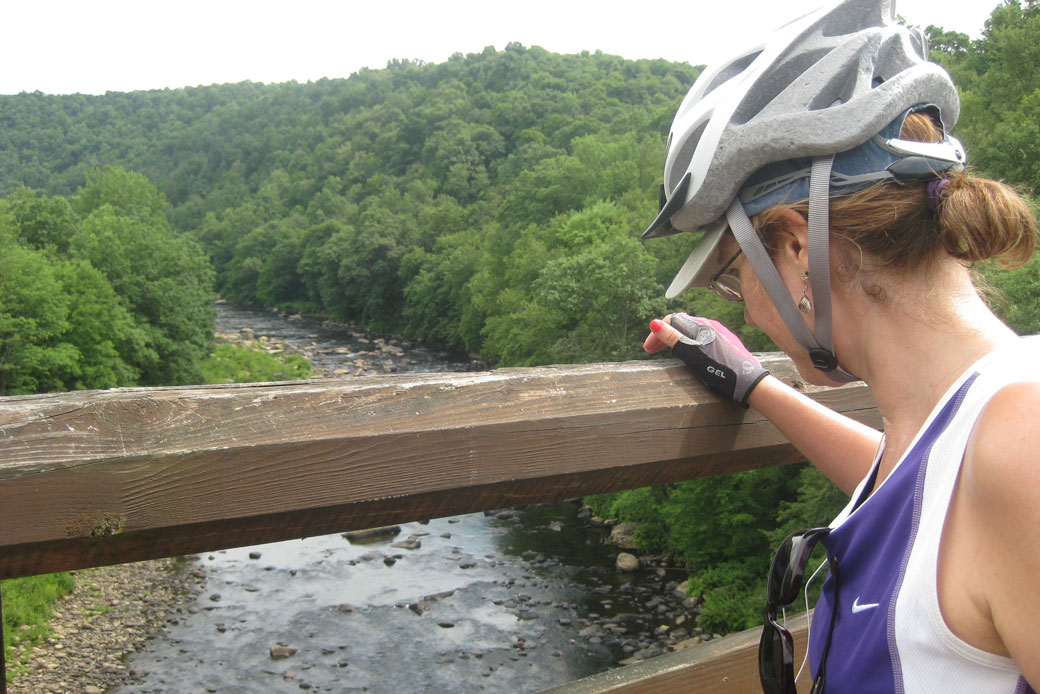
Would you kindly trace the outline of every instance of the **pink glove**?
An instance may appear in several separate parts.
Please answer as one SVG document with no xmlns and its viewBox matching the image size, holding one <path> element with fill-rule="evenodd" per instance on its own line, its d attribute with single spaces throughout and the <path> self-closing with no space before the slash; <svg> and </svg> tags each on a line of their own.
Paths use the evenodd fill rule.
<svg viewBox="0 0 1040 694">
<path fill-rule="evenodd" d="M 738 337 L 718 321 L 680 313 L 672 316 L 670 325 L 683 334 L 672 348 L 673 354 L 684 362 L 707 387 L 721 396 L 731 399 L 746 407 L 749 394 L 758 383 L 769 373 L 747 349 Z"/>
</svg>

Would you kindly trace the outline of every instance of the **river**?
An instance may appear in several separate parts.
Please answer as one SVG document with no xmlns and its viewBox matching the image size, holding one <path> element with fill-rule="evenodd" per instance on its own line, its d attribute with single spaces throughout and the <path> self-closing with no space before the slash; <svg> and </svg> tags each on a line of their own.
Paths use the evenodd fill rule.
<svg viewBox="0 0 1040 694">
<path fill-rule="evenodd" d="M 609 532 L 582 520 L 576 503 L 560 503 L 402 524 L 397 535 L 353 542 L 338 534 L 216 552 L 191 558 L 185 568 L 204 576 L 204 589 L 164 633 L 131 658 L 126 666 L 149 672 L 141 683 L 117 688 L 116 694 L 203 692 L 240 693 L 317 691 L 326 692 L 532 692 L 617 666 L 622 660 L 656 655 L 687 636 L 693 619 L 689 602 L 674 590 L 682 571 L 652 566 L 630 574 L 617 573 Z M 306 318 L 287 319 L 276 314 L 221 307 L 218 314 L 217 333 L 251 330 L 255 336 L 288 341 L 303 349 L 328 374 L 373 357 L 372 346 L 395 342 Z M 404 352 L 385 366 L 398 372 L 473 370 L 475 363 L 425 346 L 403 343 Z"/>
</svg>

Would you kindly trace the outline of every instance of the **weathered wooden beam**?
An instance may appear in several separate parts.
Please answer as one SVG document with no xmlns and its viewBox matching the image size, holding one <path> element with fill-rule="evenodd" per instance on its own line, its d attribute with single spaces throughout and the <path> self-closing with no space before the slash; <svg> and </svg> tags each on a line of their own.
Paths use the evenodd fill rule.
<svg viewBox="0 0 1040 694">
<path fill-rule="evenodd" d="M 246 385 L 108 390 L 0 398 L 0 578 L 198 552 L 631 488 L 797 461 L 799 456 L 760 414 L 714 398 L 676 361 L 639 362 Z M 862 383 L 829 390 L 802 386 L 788 360 L 767 355 L 769 369 L 835 409 L 876 425 L 876 407 Z"/>
<path fill-rule="evenodd" d="M 756 627 L 627 666 L 610 670 L 562 685 L 543 690 L 537 694 L 673 694 L 677 692 L 688 692 L 692 694 L 759 694 L 762 690 L 759 678 L 757 655 L 762 628 Z M 802 661 L 808 639 L 806 614 L 790 616 L 791 632 L 794 640 L 796 672 Z M 799 694 L 807 694 L 811 688 L 811 677 L 807 668 L 796 684 Z"/>
</svg>

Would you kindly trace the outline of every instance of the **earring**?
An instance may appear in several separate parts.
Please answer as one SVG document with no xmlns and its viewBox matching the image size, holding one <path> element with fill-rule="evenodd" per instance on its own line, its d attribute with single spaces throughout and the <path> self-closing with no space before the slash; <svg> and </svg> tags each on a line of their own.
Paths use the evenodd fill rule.
<svg viewBox="0 0 1040 694">
<path fill-rule="evenodd" d="M 804 314 L 808 314 L 812 310 L 812 305 L 807 295 L 808 289 L 807 281 L 809 277 L 808 271 L 801 273 L 800 279 L 803 281 L 803 295 L 797 305 L 799 310 Z"/>
</svg>

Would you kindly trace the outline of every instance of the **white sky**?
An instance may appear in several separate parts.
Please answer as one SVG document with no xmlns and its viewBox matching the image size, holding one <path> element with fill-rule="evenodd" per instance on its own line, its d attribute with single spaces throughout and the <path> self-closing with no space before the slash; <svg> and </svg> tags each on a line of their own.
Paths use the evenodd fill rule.
<svg viewBox="0 0 1040 694">
<path fill-rule="evenodd" d="M 364 3 L 353 0 L 176 0 L 7 0 L 0 31 L 0 95 L 37 90 L 52 94 L 142 90 L 236 82 L 304 82 L 327 77 L 347 77 L 362 67 L 381 68 L 392 58 L 442 62 L 455 52 L 474 53 L 491 44 L 499 50 L 512 41 L 561 53 L 599 50 L 629 58 L 664 58 L 700 65 L 729 50 L 745 30 L 757 36 L 820 4 L 822 0 L 667 0 L 655 2 L 603 0 L 368 0 Z M 932 24 L 978 37 L 997 0 L 897 0 L 897 12 L 923 28 Z"/>
</svg>

